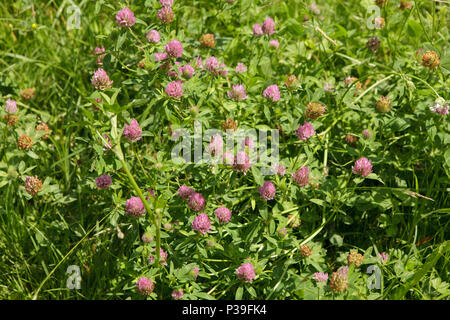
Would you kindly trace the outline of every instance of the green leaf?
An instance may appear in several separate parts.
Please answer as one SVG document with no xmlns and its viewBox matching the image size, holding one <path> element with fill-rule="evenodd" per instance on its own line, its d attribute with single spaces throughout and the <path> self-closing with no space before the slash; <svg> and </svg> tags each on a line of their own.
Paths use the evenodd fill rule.
<svg viewBox="0 0 450 320">
<path fill-rule="evenodd" d="M 419 23 L 414 20 L 408 20 L 408 24 L 407 29 L 408 34 L 412 37 L 419 37 L 422 33 L 422 29 L 420 23 Z"/>
<path fill-rule="evenodd" d="M 241 286 L 236 290 L 235 299 L 237 300 L 241 300 L 243 295 L 243 287 Z"/>
</svg>

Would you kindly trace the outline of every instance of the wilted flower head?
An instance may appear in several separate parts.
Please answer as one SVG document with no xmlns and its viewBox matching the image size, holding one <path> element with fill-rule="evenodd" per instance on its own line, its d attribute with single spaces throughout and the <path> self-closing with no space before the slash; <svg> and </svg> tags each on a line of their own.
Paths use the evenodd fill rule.
<svg viewBox="0 0 450 320">
<path fill-rule="evenodd" d="M 386 113 L 392 110 L 391 102 L 390 99 L 386 96 L 382 96 L 376 103 L 376 110 L 381 113 Z"/>
<path fill-rule="evenodd" d="M 254 24 L 252 28 L 253 32 L 254 37 L 255 36 L 259 36 L 263 34 L 263 32 L 262 28 L 260 24 Z"/>
<path fill-rule="evenodd" d="M 440 63 L 440 59 L 436 52 L 432 51 L 426 51 L 422 56 L 422 65 L 430 69 L 436 69 L 439 67 Z"/>
<path fill-rule="evenodd" d="M 318 103 L 312 102 L 314 103 L 309 103 L 306 107 L 306 112 L 305 114 L 307 119 L 316 119 L 321 116 L 325 113 L 326 107 Z"/>
<path fill-rule="evenodd" d="M 305 166 L 303 167 L 292 174 L 292 179 L 300 186 L 306 186 L 309 182 L 309 169 Z"/>
<path fill-rule="evenodd" d="M 329 282 L 329 285 L 332 291 L 337 292 L 341 292 L 347 289 L 348 287 L 348 281 L 347 274 L 344 270 L 348 270 L 348 266 L 347 269 L 340 268 L 337 272 L 333 272 L 333 273 Z"/>
<path fill-rule="evenodd" d="M 348 265 L 355 264 L 355 267 L 359 267 L 362 263 L 364 259 L 364 256 L 359 253 L 355 252 L 351 252 L 347 257 Z"/>
<path fill-rule="evenodd" d="M 221 135 L 214 135 L 211 140 L 210 144 L 208 145 L 207 150 L 212 156 L 221 155 L 223 152 L 223 139 Z"/>
<path fill-rule="evenodd" d="M 298 80 L 295 75 L 291 75 L 287 77 L 285 81 L 286 86 L 289 88 L 293 87 L 298 86 Z"/>
<path fill-rule="evenodd" d="M 189 200 L 188 205 L 190 209 L 199 212 L 197 211 L 202 211 L 205 207 L 205 200 L 203 196 L 199 193 L 195 193 L 195 191 L 189 198 Z"/>
<path fill-rule="evenodd" d="M 136 217 L 143 215 L 145 213 L 145 209 L 144 205 L 142 201 L 139 197 L 132 197 L 126 201 L 126 204 L 125 213 L 130 215 Z"/>
<path fill-rule="evenodd" d="M 381 8 L 383 8 L 385 4 L 385 1 L 387 0 L 376 0 L 376 4 Z"/>
<path fill-rule="evenodd" d="M 252 165 L 246 152 L 244 151 L 239 151 L 236 155 L 235 157 L 233 166 L 236 171 L 240 172 L 244 172 L 244 175 L 250 169 Z"/>
<path fill-rule="evenodd" d="M 352 171 L 354 174 L 358 174 L 364 177 L 367 177 L 371 172 L 372 174 L 372 166 L 371 161 L 364 157 L 362 158 L 361 158 L 356 161 L 354 166 L 352 166 Z"/>
<path fill-rule="evenodd" d="M 168 24 L 172 22 L 174 18 L 174 14 L 172 8 L 170 7 L 164 7 L 159 10 L 158 9 L 157 18 L 160 19 L 163 23 Z"/>
<path fill-rule="evenodd" d="M 169 43 L 165 46 L 165 50 L 168 55 L 168 56 L 176 58 L 178 58 L 182 56 L 183 50 L 182 44 L 177 40 L 172 40 L 168 42 Z"/>
<path fill-rule="evenodd" d="M 242 73 L 247 71 L 247 68 L 243 63 L 239 62 L 236 67 L 235 71 L 238 73 Z"/>
<path fill-rule="evenodd" d="M 203 34 L 200 40 L 200 42 L 203 46 L 207 48 L 211 48 L 215 47 L 216 43 L 216 41 L 214 37 L 214 34 Z"/>
<path fill-rule="evenodd" d="M 381 42 L 377 37 L 372 37 L 370 38 L 369 38 L 366 44 L 366 47 L 372 51 L 375 52 L 379 49 Z"/>
<path fill-rule="evenodd" d="M 315 132 L 312 124 L 308 122 L 304 122 L 303 126 L 299 126 L 296 134 L 299 139 L 303 141 L 305 141 L 309 138 L 314 135 Z"/>
<path fill-rule="evenodd" d="M 355 146 L 357 141 L 358 141 L 358 137 L 354 135 L 350 134 L 347 134 L 345 138 L 347 143 L 352 146 Z"/>
<path fill-rule="evenodd" d="M 218 207 L 214 212 L 220 222 L 225 223 L 230 221 L 231 217 L 231 212 L 228 208 L 224 207 Z"/>
<path fill-rule="evenodd" d="M 269 17 L 268 16 L 262 25 L 262 30 L 265 34 L 269 35 L 273 35 L 276 31 L 275 30 L 275 24 L 272 18 Z"/>
<path fill-rule="evenodd" d="M 222 130 L 226 131 L 229 130 L 236 131 L 237 129 L 237 124 L 233 119 L 229 118 L 227 118 L 227 119 L 222 125 Z"/>
<path fill-rule="evenodd" d="M 122 26 L 125 27 L 130 27 L 134 25 L 135 23 L 135 17 L 133 12 L 128 8 L 124 8 L 117 13 L 116 18 L 116 22 Z"/>
<path fill-rule="evenodd" d="M 27 88 L 23 90 L 22 90 L 20 94 L 23 99 L 28 100 L 29 100 L 33 98 L 35 94 L 35 89 L 33 88 Z"/>
<path fill-rule="evenodd" d="M 26 192 L 32 196 L 36 195 L 42 188 L 42 183 L 40 179 L 39 180 L 37 176 L 27 176 L 25 180 L 25 188 Z"/>
<path fill-rule="evenodd" d="M 159 263 L 163 265 L 167 265 L 167 263 L 168 253 L 161 248 L 160 249 L 160 258 Z M 151 263 L 155 261 L 155 257 L 151 254 L 148 259 L 148 262 Z M 154 249 L 153 247 L 153 251 L 156 251 L 155 247 Z"/>
<path fill-rule="evenodd" d="M 97 188 L 103 189 L 107 189 L 108 187 L 112 185 L 112 177 L 106 174 L 104 175 L 102 175 L 96 178 L 96 184 Z"/>
<path fill-rule="evenodd" d="M 95 88 L 100 90 L 104 90 L 108 88 L 111 88 L 113 81 L 110 80 L 105 70 L 101 68 L 100 68 L 96 71 L 95 71 L 91 81 Z"/>
<path fill-rule="evenodd" d="M 145 277 L 140 277 L 137 282 L 136 285 L 137 290 L 140 294 L 144 295 L 148 295 L 152 293 L 154 289 L 154 285 L 153 280 Z"/>
<path fill-rule="evenodd" d="M 300 252 L 302 256 L 307 257 L 311 255 L 312 254 L 312 250 L 311 249 L 308 245 L 305 244 L 300 247 Z"/>
<path fill-rule="evenodd" d="M 274 85 L 271 85 L 264 90 L 263 95 L 265 98 L 274 102 L 279 101 L 280 99 L 280 92 L 278 87 L 275 83 Z"/>
<path fill-rule="evenodd" d="M 194 219 L 191 226 L 193 229 L 203 234 L 205 234 L 209 232 L 211 227 L 211 223 L 207 214 L 203 213 L 202 213 L 197 216 Z"/>
<path fill-rule="evenodd" d="M 8 99 L 6 102 L 5 111 L 10 114 L 13 114 L 17 112 L 17 105 L 15 100 Z"/>
<path fill-rule="evenodd" d="M 411 1 L 400 1 L 400 9 L 404 10 L 405 9 L 410 9 L 412 8 L 412 4 Z"/>
<path fill-rule="evenodd" d="M 239 280 L 245 281 L 251 283 L 255 277 L 256 276 L 254 268 L 252 264 L 248 262 L 243 264 L 238 268 L 237 267 L 236 273 Z"/>
<path fill-rule="evenodd" d="M 317 272 L 315 273 L 314 274 L 313 279 L 317 282 L 326 282 L 328 279 L 328 274 L 326 273 L 321 272 Z"/>
<path fill-rule="evenodd" d="M 278 48 L 279 46 L 279 41 L 275 39 L 269 41 L 269 46 L 274 48 Z"/>
<path fill-rule="evenodd" d="M 146 38 L 148 42 L 153 43 L 158 43 L 160 40 L 160 35 L 158 31 L 153 29 L 154 30 L 150 30 L 146 35 Z"/>
<path fill-rule="evenodd" d="M 165 91 L 169 96 L 176 98 L 180 98 L 183 95 L 182 82 L 180 81 L 173 81 L 167 84 Z"/>
<path fill-rule="evenodd" d="M 41 122 L 36 128 L 37 131 L 44 131 L 45 133 L 42 137 L 42 139 L 47 139 L 50 135 L 50 130 L 48 126 L 45 122 Z"/>
<path fill-rule="evenodd" d="M 178 189 L 178 193 L 184 200 L 188 200 L 193 193 L 195 193 L 194 189 L 191 188 L 185 185 L 183 185 Z"/>
<path fill-rule="evenodd" d="M 351 85 L 354 82 L 358 80 L 358 78 L 350 76 L 347 76 L 343 81 L 344 85 L 347 86 Z"/>
<path fill-rule="evenodd" d="M 17 120 L 18 120 L 18 116 L 17 115 L 7 114 L 4 117 L 4 119 L 7 121 L 8 125 L 13 126 L 14 126 Z"/>
<path fill-rule="evenodd" d="M 182 298 L 184 294 L 183 290 L 181 289 L 175 289 L 174 291 L 173 289 L 172 295 L 173 299 L 178 300 Z"/>
<path fill-rule="evenodd" d="M 233 85 L 233 90 L 228 91 L 227 94 L 229 98 L 234 100 L 237 101 L 242 101 L 248 98 L 245 90 L 244 85 L 240 84 L 235 84 L 237 85 Z"/>
<path fill-rule="evenodd" d="M 125 124 L 123 132 L 123 135 L 131 141 L 136 141 L 140 140 L 142 135 L 142 131 L 139 126 L 139 124 L 136 119 L 132 119 L 130 123 L 130 125 Z"/>
<path fill-rule="evenodd" d="M 259 187 L 258 191 L 260 194 L 261 198 L 265 199 L 266 200 L 270 200 L 274 199 L 276 191 L 276 189 L 274 185 L 271 181 L 267 181 L 262 184 L 264 185 Z"/>
<path fill-rule="evenodd" d="M 374 25 L 376 29 L 382 29 L 385 25 L 385 19 L 382 17 L 375 17 L 373 23 L 374 21 Z"/>
<path fill-rule="evenodd" d="M 33 141 L 30 137 L 25 134 L 22 134 L 18 139 L 18 144 L 19 148 L 24 149 L 22 150 L 27 150 L 31 149 L 33 145 Z"/>
<path fill-rule="evenodd" d="M 450 108 L 448 104 L 447 105 L 445 101 L 443 98 L 439 98 L 435 100 L 435 104 L 434 105 L 430 107 L 430 110 L 435 113 L 439 114 L 443 116 L 447 115 L 449 112 L 449 108 Z"/>
</svg>

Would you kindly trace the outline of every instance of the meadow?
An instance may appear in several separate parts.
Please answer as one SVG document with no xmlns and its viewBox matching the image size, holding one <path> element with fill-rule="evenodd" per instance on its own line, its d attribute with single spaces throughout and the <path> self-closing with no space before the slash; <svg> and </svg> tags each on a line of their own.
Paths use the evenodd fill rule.
<svg viewBox="0 0 450 320">
<path fill-rule="evenodd" d="M 449 183 L 450 158 L 449 107 L 450 100 L 449 1 L 347 0 L 69 0 L 4 0 L 0 4 L 0 299 L 103 299 L 196 300 L 200 299 L 297 300 L 448 300 L 450 296 Z"/>
</svg>

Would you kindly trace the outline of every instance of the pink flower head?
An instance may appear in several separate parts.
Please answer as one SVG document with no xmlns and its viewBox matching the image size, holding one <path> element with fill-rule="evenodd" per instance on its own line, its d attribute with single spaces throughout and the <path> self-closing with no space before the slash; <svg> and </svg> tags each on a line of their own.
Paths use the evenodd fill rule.
<svg viewBox="0 0 450 320">
<path fill-rule="evenodd" d="M 160 9 L 157 14 L 157 18 L 161 20 L 163 23 L 168 24 L 172 22 L 174 18 L 174 14 L 172 8 L 170 7 L 164 7 Z"/>
<path fill-rule="evenodd" d="M 345 277 L 347 277 L 349 268 L 348 266 L 344 266 L 344 267 L 339 268 L 337 272 L 338 273 L 342 276 Z"/>
<path fill-rule="evenodd" d="M 153 241 L 154 237 L 150 234 L 146 233 L 144 234 L 143 234 L 141 238 L 143 242 L 148 243 L 152 241 Z"/>
<path fill-rule="evenodd" d="M 208 145 L 207 150 L 212 156 L 221 155 L 223 152 L 223 139 L 221 135 L 214 135 L 211 140 L 210 144 Z"/>
<path fill-rule="evenodd" d="M 154 191 L 150 188 L 148 188 L 147 191 L 149 195 L 147 197 L 146 195 L 146 200 L 150 200 L 150 196 L 154 198 L 155 198 L 155 196 Z"/>
<path fill-rule="evenodd" d="M 296 134 L 299 139 L 303 141 L 305 141 L 309 138 L 315 133 L 314 128 L 312 124 L 308 122 L 306 122 L 302 125 L 304 126 L 299 126 Z"/>
<path fill-rule="evenodd" d="M 197 68 L 202 69 L 203 67 L 202 58 L 200 56 L 196 56 L 193 60 L 193 64 L 195 68 Z"/>
<path fill-rule="evenodd" d="M 278 48 L 279 46 L 279 41 L 275 39 L 269 41 L 269 46 L 274 48 Z"/>
<path fill-rule="evenodd" d="M 280 176 L 284 176 L 286 172 L 286 167 L 278 164 L 274 164 L 272 167 L 272 171 L 273 173 L 278 175 Z"/>
<path fill-rule="evenodd" d="M 145 208 L 143 203 L 139 197 L 132 197 L 126 201 L 126 204 L 125 213 L 130 215 L 136 217 L 143 215 L 145 212 Z"/>
<path fill-rule="evenodd" d="M 278 235 L 282 238 L 286 237 L 287 233 L 287 229 L 285 227 L 278 230 Z"/>
<path fill-rule="evenodd" d="M 247 68 L 243 63 L 239 62 L 236 67 L 235 69 L 236 73 L 242 73 L 247 71 Z"/>
<path fill-rule="evenodd" d="M 179 71 L 182 77 L 184 77 L 186 79 L 191 79 L 194 73 L 194 69 L 190 64 L 183 66 L 179 68 Z"/>
<path fill-rule="evenodd" d="M 191 188 L 185 185 L 183 185 L 178 189 L 178 193 L 184 200 L 188 200 L 193 193 L 195 193 L 194 189 Z"/>
<path fill-rule="evenodd" d="M 259 36 L 263 34 L 263 32 L 262 28 L 260 24 L 254 24 L 252 30 L 253 28 L 253 35 L 255 36 Z"/>
<path fill-rule="evenodd" d="M 111 149 L 113 146 L 109 137 L 107 134 L 102 135 L 104 136 L 105 140 L 108 140 L 106 141 L 108 142 L 104 143 L 104 146 L 103 151 L 106 151 L 111 150 Z"/>
<path fill-rule="evenodd" d="M 267 181 L 262 184 L 264 185 L 259 187 L 258 191 L 263 199 L 267 200 L 271 200 L 274 199 L 276 191 L 276 189 L 273 183 L 269 181 Z"/>
<path fill-rule="evenodd" d="M 271 86 L 267 87 L 263 93 L 263 95 L 265 98 L 274 102 L 280 100 L 280 92 L 278 87 L 275 83 L 274 85 L 269 85 Z"/>
<path fill-rule="evenodd" d="M 154 285 L 153 280 L 145 277 L 140 277 L 142 278 L 139 278 L 136 284 L 137 291 L 141 294 L 144 295 L 148 295 L 152 293 L 154 289 Z"/>
<path fill-rule="evenodd" d="M 160 4 L 164 7 L 171 7 L 173 3 L 173 0 L 160 0 Z"/>
<path fill-rule="evenodd" d="M 135 23 L 135 17 L 133 12 L 128 8 L 124 8 L 117 13 L 116 18 L 116 22 L 122 26 L 125 27 L 130 27 L 134 25 Z"/>
<path fill-rule="evenodd" d="M 237 85 L 233 85 L 233 90 L 227 92 L 229 98 L 236 101 L 242 101 L 248 98 L 245 90 L 244 85 L 240 84 L 235 84 Z"/>
<path fill-rule="evenodd" d="M 370 138 L 372 135 L 366 128 L 362 133 L 365 138 Z"/>
<path fill-rule="evenodd" d="M 165 46 L 165 50 L 168 55 L 168 56 L 176 58 L 178 58 L 182 56 L 183 50 L 182 44 L 177 40 L 172 40 L 168 42 L 169 43 Z"/>
<path fill-rule="evenodd" d="M 243 150 L 244 149 L 246 148 L 244 147 L 248 147 L 249 150 L 253 150 L 255 148 L 255 144 L 253 140 L 249 137 L 246 137 L 242 142 L 241 146 Z"/>
<path fill-rule="evenodd" d="M 195 193 L 195 191 L 189 198 L 189 200 L 188 205 L 190 209 L 198 212 L 203 210 L 205 207 L 205 200 L 203 196 L 199 193 Z"/>
<path fill-rule="evenodd" d="M 105 50 L 104 46 L 100 46 L 102 47 L 97 47 L 94 49 L 94 53 L 97 57 L 96 60 L 96 64 L 99 65 L 103 65 L 103 60 L 105 56 L 105 54 L 102 54 L 106 51 Z"/>
<path fill-rule="evenodd" d="M 326 282 L 328 279 L 328 274 L 326 273 L 321 272 L 317 272 L 315 273 L 314 274 L 313 279 L 317 282 Z"/>
<path fill-rule="evenodd" d="M 234 156 L 232 152 L 228 151 L 227 151 L 223 154 L 222 161 L 223 159 L 223 164 L 228 166 L 232 166 L 234 163 Z"/>
<path fill-rule="evenodd" d="M 220 222 L 225 223 L 230 221 L 231 217 L 231 212 L 228 208 L 224 207 L 218 207 L 214 212 L 219 220 Z"/>
<path fill-rule="evenodd" d="M 166 87 L 165 92 L 170 96 L 175 98 L 179 98 L 183 95 L 182 82 L 180 81 L 171 81 Z"/>
<path fill-rule="evenodd" d="M 163 265 L 167 265 L 167 263 L 168 253 L 166 252 L 161 248 L 160 249 L 160 259 L 159 263 Z M 150 263 L 153 263 L 155 261 L 155 257 L 151 254 L 148 259 L 149 264 Z M 153 247 L 153 251 L 156 251 L 155 247 L 154 249 Z"/>
<path fill-rule="evenodd" d="M 192 268 L 190 273 L 193 278 L 196 279 L 197 279 L 199 272 L 199 268 L 197 267 L 193 267 L 195 268 Z"/>
<path fill-rule="evenodd" d="M 165 53 L 157 53 L 153 54 L 155 55 L 155 61 L 157 62 L 162 61 L 168 58 L 168 55 Z"/>
<path fill-rule="evenodd" d="M 148 42 L 153 43 L 158 43 L 160 40 L 160 35 L 158 31 L 153 29 L 154 30 L 150 30 L 146 35 L 146 38 Z"/>
<path fill-rule="evenodd" d="M 101 189 L 107 189 L 111 184 L 112 186 L 112 179 L 109 175 L 105 174 L 106 175 L 102 175 L 96 178 L 96 186 Z"/>
<path fill-rule="evenodd" d="M 236 155 L 235 157 L 233 166 L 236 171 L 240 172 L 244 172 L 244 175 L 250 169 L 252 165 L 246 152 L 244 151 L 239 151 Z"/>
<path fill-rule="evenodd" d="M 245 281 L 251 283 L 255 277 L 256 276 L 254 268 L 252 264 L 250 263 L 243 263 L 236 271 L 237 276 L 240 280 Z"/>
<path fill-rule="evenodd" d="M 207 70 L 211 73 L 217 75 L 219 67 L 219 63 L 217 59 L 213 56 L 212 56 L 205 60 L 204 65 Z"/>
<path fill-rule="evenodd" d="M 202 213 L 197 216 L 194 219 L 191 226 L 193 229 L 203 234 L 205 234 L 209 232 L 211 227 L 211 223 L 207 214 L 203 213 Z"/>
<path fill-rule="evenodd" d="M 386 263 L 388 259 L 389 255 L 385 253 L 379 253 L 378 255 L 380 260 L 382 264 L 386 264 Z"/>
<path fill-rule="evenodd" d="M 175 289 L 174 291 L 173 289 L 172 295 L 173 299 L 177 300 L 181 299 L 184 295 L 184 293 L 182 289 Z M 160 0 L 163 1 L 165 0 Z"/>
<path fill-rule="evenodd" d="M 430 108 L 431 111 L 442 116 L 444 116 L 448 114 L 450 109 L 449 105 L 444 102 L 446 101 L 442 98 L 438 98 L 437 100 L 436 98 L 435 104 L 432 106 Z"/>
<path fill-rule="evenodd" d="M 140 128 L 138 123 L 137 120 L 133 119 L 132 119 L 130 123 L 130 125 L 125 124 L 123 132 L 123 135 L 131 141 L 137 141 L 141 139 L 142 131 Z"/>
<path fill-rule="evenodd" d="M 228 73 L 228 71 L 226 69 L 226 65 L 223 63 L 221 63 L 219 71 L 218 71 L 221 76 L 226 77 Z"/>
<path fill-rule="evenodd" d="M 8 99 L 6 102 L 5 111 L 10 114 L 13 114 L 17 112 L 17 105 L 15 100 Z"/>
<path fill-rule="evenodd" d="M 307 185 L 309 181 L 309 169 L 305 166 L 303 167 L 292 174 L 292 179 L 298 184 L 303 187 Z"/>
<path fill-rule="evenodd" d="M 273 35 L 276 31 L 275 30 L 275 24 L 272 18 L 269 17 L 268 16 L 262 25 L 262 30 L 265 34 L 269 35 Z"/>
<path fill-rule="evenodd" d="M 372 166 L 371 161 L 364 157 L 362 158 L 361 158 L 356 161 L 354 166 L 352 166 L 352 171 L 354 174 L 358 174 L 364 177 L 367 177 L 371 172 L 372 174 Z"/>
<path fill-rule="evenodd" d="M 104 90 L 108 88 L 111 88 L 113 81 L 110 81 L 110 80 L 105 70 L 101 68 L 100 68 L 96 71 L 95 71 L 91 81 L 95 88 L 100 90 Z"/>
</svg>

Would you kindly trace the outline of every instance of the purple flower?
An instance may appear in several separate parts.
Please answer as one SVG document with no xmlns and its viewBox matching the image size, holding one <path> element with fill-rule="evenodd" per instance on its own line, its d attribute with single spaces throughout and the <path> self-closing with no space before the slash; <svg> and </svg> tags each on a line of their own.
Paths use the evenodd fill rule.
<svg viewBox="0 0 450 320">
<path fill-rule="evenodd" d="M 173 3 L 173 0 L 160 0 L 160 4 L 164 7 L 171 7 Z"/>
<path fill-rule="evenodd" d="M 160 264 L 167 265 L 167 261 L 168 253 L 166 252 L 161 248 L 160 249 L 160 258 L 159 262 Z M 148 259 L 148 261 L 150 264 L 154 262 L 155 261 L 155 257 L 152 255 L 150 255 Z M 156 251 L 155 247 L 154 249 L 153 247 L 153 251 Z"/>
<path fill-rule="evenodd" d="M 315 273 L 314 274 L 313 279 L 317 282 L 326 282 L 328 279 L 328 274 L 326 273 L 321 272 L 317 272 Z"/>
<path fill-rule="evenodd" d="M 194 189 L 191 188 L 185 185 L 183 185 L 178 189 L 178 193 L 184 200 L 188 200 L 193 193 L 195 193 Z"/>
<path fill-rule="evenodd" d="M 197 267 L 193 267 L 195 268 L 191 269 L 190 275 L 196 280 L 198 276 L 199 272 L 199 268 Z"/>
<path fill-rule="evenodd" d="M 140 128 L 138 123 L 137 120 L 133 119 L 132 119 L 130 123 L 130 125 L 125 124 L 123 132 L 123 135 L 131 141 L 137 141 L 141 139 L 142 131 Z"/>
<path fill-rule="evenodd" d="M 155 61 L 157 62 L 162 61 L 168 58 L 168 55 L 165 53 L 157 53 L 153 54 L 155 55 Z"/>
<path fill-rule="evenodd" d="M 365 138 L 370 138 L 372 135 L 366 128 L 362 133 Z"/>
<path fill-rule="evenodd" d="M 309 181 L 309 169 L 305 166 L 303 167 L 292 174 L 292 179 L 298 184 L 303 187 L 307 185 Z"/>
<path fill-rule="evenodd" d="M 230 221 L 231 217 L 231 212 L 228 208 L 224 207 L 218 207 L 214 212 L 219 220 L 220 222 L 225 223 Z"/>
<path fill-rule="evenodd" d="M 203 210 L 205 207 L 205 200 L 203 196 L 199 193 L 195 193 L 195 191 L 189 198 L 189 200 L 188 205 L 190 209 L 198 212 Z"/>
<path fill-rule="evenodd" d="M 136 217 L 143 215 L 145 212 L 145 208 L 143 203 L 139 197 L 132 197 L 126 201 L 126 204 L 125 213 L 130 215 Z"/>
<path fill-rule="evenodd" d="M 308 122 L 305 122 L 303 125 L 298 127 L 296 135 L 300 140 L 305 141 L 309 138 L 315 133 L 314 128 L 312 124 Z"/>
<path fill-rule="evenodd" d="M 358 174 L 364 177 L 367 177 L 371 172 L 372 174 L 372 166 L 371 161 L 364 157 L 362 158 L 361 158 L 356 161 L 354 166 L 352 166 L 352 171 L 354 174 Z"/>
<path fill-rule="evenodd" d="M 275 24 L 272 18 L 269 17 L 268 16 L 262 25 L 262 30 L 265 34 L 269 35 L 273 35 L 276 31 L 275 30 Z"/>
<path fill-rule="evenodd" d="M 6 102 L 5 111 L 10 114 L 13 114 L 17 112 L 17 105 L 15 100 L 8 99 Z"/>
<path fill-rule="evenodd" d="M 103 60 L 105 56 L 105 54 L 101 54 L 105 52 L 105 50 L 104 46 L 100 46 L 102 47 L 97 47 L 94 49 L 94 53 L 97 57 L 96 60 L 96 64 L 99 65 L 103 65 Z"/>
<path fill-rule="evenodd" d="M 116 18 L 116 22 L 122 26 L 125 27 L 130 27 L 134 25 L 135 23 L 135 17 L 133 12 L 128 8 L 124 8 L 117 13 Z"/>
<path fill-rule="evenodd" d="M 179 70 L 180 74 L 186 79 L 191 79 L 194 73 L 194 68 L 190 65 L 186 65 L 179 68 Z"/>
<path fill-rule="evenodd" d="M 316 3 L 312 2 L 314 3 L 311 3 L 310 8 L 311 11 L 316 15 L 320 14 L 320 11 L 317 7 Z"/>
<path fill-rule="evenodd" d="M 146 196 L 146 200 L 150 200 L 150 195 L 151 197 L 155 198 L 155 195 L 152 189 L 148 188 L 147 191 L 149 195 L 149 196 Z"/>
<path fill-rule="evenodd" d="M 110 186 L 112 185 L 112 179 L 109 175 L 105 174 L 106 175 L 102 175 L 96 178 L 96 186 L 101 189 L 106 189 Z"/>
<path fill-rule="evenodd" d="M 213 56 L 212 56 L 205 60 L 204 65 L 207 70 L 211 73 L 217 75 L 219 67 L 219 63 L 217 59 Z"/>
<path fill-rule="evenodd" d="M 148 42 L 153 43 L 158 43 L 160 40 L 160 35 L 158 31 L 156 30 L 151 30 L 146 34 L 146 38 Z"/>
<path fill-rule="evenodd" d="M 263 95 L 265 98 L 274 102 L 280 100 L 280 94 L 278 86 L 276 84 L 268 86 L 263 93 Z"/>
<path fill-rule="evenodd" d="M 232 166 L 234 163 L 234 156 L 232 152 L 228 151 L 227 151 L 223 154 L 222 161 L 223 159 L 223 164 L 228 166 Z"/>
<path fill-rule="evenodd" d="M 110 81 L 110 80 L 106 72 L 106 71 L 101 68 L 100 68 L 96 71 L 95 71 L 91 81 L 95 88 L 100 90 L 104 90 L 108 88 L 111 88 L 113 81 Z"/>
<path fill-rule="evenodd" d="M 448 104 L 446 104 L 444 99 L 440 98 L 438 98 L 437 100 L 436 98 L 435 104 L 432 106 L 430 108 L 431 111 L 442 116 L 444 116 L 448 114 L 450 108 Z"/>
<path fill-rule="evenodd" d="M 165 46 L 165 50 L 168 55 L 168 56 L 176 58 L 178 58 L 182 56 L 183 50 L 182 44 L 177 40 L 172 40 Z"/>
<path fill-rule="evenodd" d="M 211 140 L 211 141 L 207 147 L 207 151 L 213 156 L 220 155 L 223 153 L 223 139 L 221 135 L 214 135 Z"/>
<path fill-rule="evenodd" d="M 278 48 L 279 46 L 279 41 L 275 39 L 269 41 L 269 46 L 273 47 L 274 48 Z"/>
<path fill-rule="evenodd" d="M 236 67 L 235 69 L 236 73 L 242 73 L 247 71 L 247 68 L 243 63 L 239 62 Z"/>
<path fill-rule="evenodd" d="M 141 294 L 144 295 L 148 295 L 152 293 L 154 289 L 154 285 L 153 280 L 145 277 L 140 277 L 142 278 L 139 278 L 136 284 L 137 291 Z"/>
<path fill-rule="evenodd" d="M 347 277 L 349 268 L 348 266 L 344 266 L 344 267 L 339 268 L 337 272 L 338 273 L 344 277 Z"/>
<path fill-rule="evenodd" d="M 202 69 L 203 68 L 202 59 L 200 56 L 196 56 L 193 60 L 193 64 L 195 67 L 196 68 Z"/>
<path fill-rule="evenodd" d="M 163 23 L 168 24 L 172 22 L 174 18 L 174 14 L 172 8 L 170 7 L 163 7 L 163 8 L 159 10 L 157 14 L 157 18 L 161 20 Z"/>
<path fill-rule="evenodd" d="M 272 167 L 272 171 L 274 174 L 278 174 L 280 176 L 284 176 L 286 172 L 286 167 L 283 166 L 278 164 L 274 164 Z"/>
<path fill-rule="evenodd" d="M 236 270 L 237 277 L 241 280 L 244 281 L 251 283 L 255 277 L 256 276 L 253 265 L 250 263 L 244 263 L 238 268 Z"/>
<path fill-rule="evenodd" d="M 252 30 L 253 28 L 253 35 L 255 36 L 259 36 L 263 34 L 263 32 L 262 28 L 260 24 L 254 24 Z"/>
<path fill-rule="evenodd" d="M 175 98 L 179 98 L 183 95 L 182 82 L 178 80 L 179 81 L 173 81 L 169 83 L 166 87 L 165 92 L 170 96 Z"/>
<path fill-rule="evenodd" d="M 173 289 L 172 295 L 173 299 L 178 300 L 182 298 L 184 294 L 183 290 L 181 289 L 175 289 L 174 291 Z M 163 1 L 165 0 L 161 0 L 161 2 Z"/>
<path fill-rule="evenodd" d="M 236 101 L 242 101 L 248 98 L 244 87 L 242 84 L 236 84 L 238 85 L 233 85 L 233 90 L 227 92 L 229 98 Z"/>
<path fill-rule="evenodd" d="M 226 65 L 223 63 L 221 63 L 220 68 L 220 70 L 218 70 L 219 74 L 224 77 L 226 77 L 228 73 L 228 71 L 226 69 Z"/>
<path fill-rule="evenodd" d="M 246 148 L 244 147 L 248 147 L 248 150 L 253 150 L 255 148 L 255 144 L 253 140 L 249 137 L 246 137 L 242 142 L 241 146 L 243 150 L 244 149 Z"/>
<path fill-rule="evenodd" d="M 205 234 L 209 232 L 211 227 L 211 223 L 207 214 L 203 213 L 195 217 L 192 223 L 191 227 L 195 230 L 203 234 Z"/>
<path fill-rule="evenodd" d="M 244 172 L 244 175 L 250 169 L 252 165 L 246 152 L 244 151 L 239 151 L 236 155 L 235 157 L 233 166 L 236 171 L 240 172 Z"/>
<path fill-rule="evenodd" d="M 274 199 L 276 191 L 276 189 L 273 183 L 269 181 L 267 181 L 262 184 L 264 185 L 259 187 L 258 191 L 263 199 L 267 200 L 271 200 Z"/>
<path fill-rule="evenodd" d="M 389 255 L 385 253 L 379 253 L 378 255 L 380 260 L 382 264 L 386 264 L 386 263 L 388 259 Z"/>
</svg>

